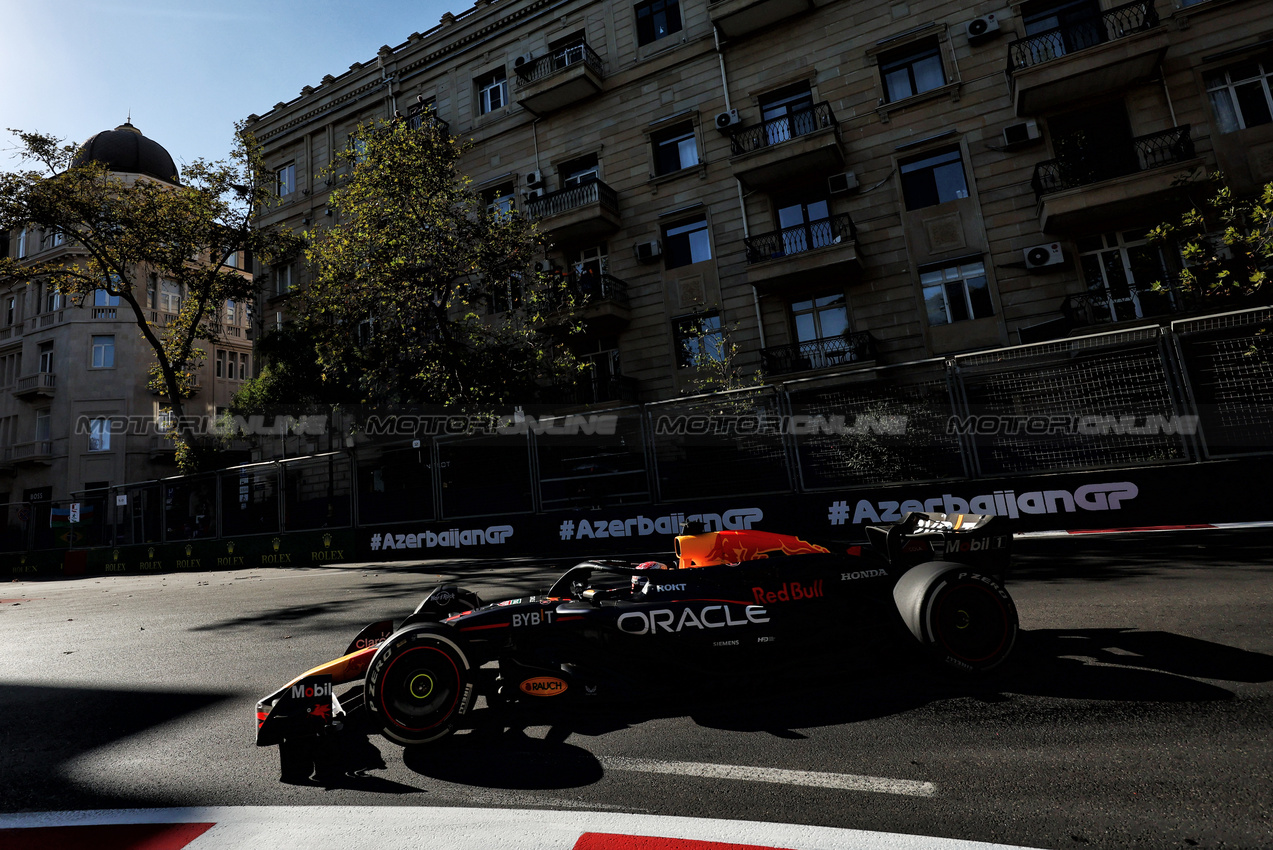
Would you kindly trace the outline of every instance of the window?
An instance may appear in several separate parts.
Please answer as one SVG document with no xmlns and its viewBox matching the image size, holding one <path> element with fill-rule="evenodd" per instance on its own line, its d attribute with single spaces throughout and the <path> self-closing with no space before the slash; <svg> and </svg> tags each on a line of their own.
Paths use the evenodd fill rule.
<svg viewBox="0 0 1273 850">
<path fill-rule="evenodd" d="M 507 104 L 507 82 L 504 69 L 500 68 L 475 80 L 479 97 L 479 114 L 487 114 L 501 108 Z"/>
<path fill-rule="evenodd" d="M 638 45 L 643 46 L 654 42 L 681 30 L 682 26 L 678 0 L 647 0 L 635 6 Z"/>
<path fill-rule="evenodd" d="M 106 290 L 99 289 L 94 291 L 93 306 L 98 307 L 116 307 L 119 303 L 119 296 L 109 294 Z"/>
<path fill-rule="evenodd" d="M 247 380 L 249 377 L 249 355 L 246 353 L 239 353 L 238 357 L 239 361 L 239 367 L 238 380 Z"/>
<path fill-rule="evenodd" d="M 276 181 L 276 194 L 281 197 L 291 194 L 295 191 L 295 167 L 294 163 L 289 163 L 276 170 L 275 175 Z"/>
<path fill-rule="evenodd" d="M 1036 36 L 1027 41 L 1032 63 L 1045 62 L 1104 42 L 1107 37 L 1106 26 L 1102 19 L 1101 4 L 1096 0 L 1042 0 L 1042 2 L 1022 4 L 1022 16 L 1026 36 Z"/>
<path fill-rule="evenodd" d="M 110 449 L 111 423 L 108 418 L 94 418 L 90 422 L 88 451 L 93 452 L 107 451 Z"/>
<path fill-rule="evenodd" d="M 488 215 L 497 218 L 505 218 L 511 215 L 514 209 L 514 187 L 511 182 L 484 190 L 482 194 Z"/>
<path fill-rule="evenodd" d="M 687 368 L 699 365 L 708 360 L 723 360 L 723 337 L 719 313 L 707 313 L 674 319 L 674 329 L 677 363 L 678 368 Z"/>
<path fill-rule="evenodd" d="M 49 249 L 60 246 L 64 243 L 64 235 L 60 230 L 54 229 L 44 230 L 42 241 L 42 248 Z"/>
<path fill-rule="evenodd" d="M 1205 82 L 1220 133 L 1228 133 L 1273 122 L 1273 54 L 1257 59 L 1248 60 L 1205 75 Z"/>
<path fill-rule="evenodd" d="M 54 345 L 52 341 L 39 343 L 38 349 L 39 367 L 38 372 L 48 374 L 53 373 L 54 369 Z"/>
<path fill-rule="evenodd" d="M 954 148 L 901 163 L 900 169 L 905 208 L 910 211 L 968 197 L 968 190 L 959 149 Z"/>
<path fill-rule="evenodd" d="M 771 146 L 814 131 L 817 127 L 811 90 L 807 82 L 783 88 L 759 98 L 759 105 L 764 126 L 765 142 Z"/>
<path fill-rule="evenodd" d="M 599 180 L 599 165 L 597 157 L 593 154 L 564 163 L 558 168 L 562 189 L 581 185 Z"/>
<path fill-rule="evenodd" d="M 933 326 L 992 316 L 994 313 L 983 262 L 978 261 L 920 272 L 920 277 L 929 325 Z"/>
<path fill-rule="evenodd" d="M 1090 294 L 1089 304 L 1105 313 L 1098 317 L 1098 321 L 1121 321 L 1169 311 L 1174 301 L 1171 293 L 1155 293 L 1150 290 L 1154 281 L 1166 279 L 1167 274 L 1165 262 L 1160 248 L 1147 242 L 1145 229 L 1083 237 L 1076 241 L 1081 269 Z"/>
<path fill-rule="evenodd" d="M 114 368 L 115 339 L 114 335 L 94 335 L 91 340 L 92 362 L 92 368 Z"/>
<path fill-rule="evenodd" d="M 700 216 L 695 219 L 664 228 L 664 243 L 666 247 L 666 268 L 670 269 L 710 260 L 712 255 L 706 216 Z"/>
<path fill-rule="evenodd" d="M 179 313 L 181 308 L 181 285 L 175 282 L 161 279 L 159 283 L 158 300 L 158 308 L 161 312 L 170 313 Z"/>
<path fill-rule="evenodd" d="M 837 238 L 829 221 L 829 203 L 824 199 L 799 200 L 801 201 L 779 202 L 777 216 L 781 232 L 782 250 L 784 254 L 792 254 L 830 245 Z"/>
<path fill-rule="evenodd" d="M 27 232 L 26 228 L 19 231 L 18 238 L 17 257 L 20 259 L 27 257 Z"/>
<path fill-rule="evenodd" d="M 850 355 L 852 348 L 846 337 L 849 330 L 849 321 L 846 298 L 843 292 L 790 302 L 789 307 L 796 345 L 793 362 L 789 364 L 794 370 L 818 369 L 839 365 Z"/>
<path fill-rule="evenodd" d="M 891 103 L 944 86 L 947 82 L 941 58 L 939 44 L 934 40 L 925 40 L 907 46 L 903 49 L 882 55 L 879 60 L 886 101 Z"/>
<path fill-rule="evenodd" d="M 241 259 L 241 252 L 237 251 L 233 251 L 228 253 L 224 261 L 226 266 L 230 268 L 242 268 Z"/>
<path fill-rule="evenodd" d="M 170 432 L 175 428 L 176 420 L 171 404 L 166 403 L 159 405 L 155 418 L 156 431 L 160 434 L 166 434 Z"/>
<path fill-rule="evenodd" d="M 226 373 L 227 361 L 227 352 L 224 350 L 217 350 L 215 353 L 215 378 L 224 378 L 228 375 Z"/>
<path fill-rule="evenodd" d="M 34 439 L 37 441 L 47 441 L 51 439 L 51 421 L 50 412 L 47 408 L 35 412 L 35 422 Z"/>
<path fill-rule="evenodd" d="M 685 121 L 651 135 L 656 175 L 669 174 L 698 164 L 699 160 L 693 122 Z"/>
<path fill-rule="evenodd" d="M 55 288 L 51 285 L 47 285 L 45 295 L 45 312 L 52 312 L 61 309 L 63 302 L 62 294 Z"/>
<path fill-rule="evenodd" d="M 227 324 L 232 325 L 236 324 L 238 311 L 236 303 L 232 300 L 227 300 L 225 306 L 225 320 Z"/>
<path fill-rule="evenodd" d="M 6 326 L 11 326 L 15 323 L 17 315 L 17 301 L 16 296 L 8 296 L 5 300 L 5 322 Z"/>
<path fill-rule="evenodd" d="M 275 288 L 275 295 L 283 295 L 292 291 L 294 285 L 293 276 L 293 265 L 289 263 L 273 266 L 273 273 Z"/>
</svg>

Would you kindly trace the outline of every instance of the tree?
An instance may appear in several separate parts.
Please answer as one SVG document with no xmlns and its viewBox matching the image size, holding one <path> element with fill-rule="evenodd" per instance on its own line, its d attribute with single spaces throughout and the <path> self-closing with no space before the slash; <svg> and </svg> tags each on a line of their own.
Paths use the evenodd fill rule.
<svg viewBox="0 0 1273 850">
<path fill-rule="evenodd" d="M 533 260 L 543 251 L 531 220 L 499 203 L 487 205 L 457 168 L 463 147 L 445 134 L 438 122 L 394 122 L 360 126 L 349 145 L 334 161 L 328 175 L 338 183 L 327 203 L 335 215 L 333 226 L 307 235 L 312 240 L 306 255 L 313 278 L 296 300 L 298 321 L 317 342 L 317 362 L 327 383 L 352 383 L 353 401 L 384 404 L 404 402 L 475 406 L 534 400 L 537 388 L 578 370 L 559 333 L 548 333 L 554 319 L 570 315 L 575 303 L 563 278 L 532 272 Z"/>
<path fill-rule="evenodd" d="M 1261 194 L 1254 199 L 1240 199 L 1225 185 L 1221 176 L 1214 177 L 1215 192 L 1201 204 L 1196 204 L 1182 216 L 1179 224 L 1163 223 L 1149 232 L 1149 240 L 1155 244 L 1179 244 L 1185 267 L 1179 274 L 1179 285 L 1185 292 L 1213 301 L 1254 295 L 1263 287 L 1273 266 L 1273 183 L 1265 185 Z M 1154 283 L 1155 292 L 1167 288 L 1162 280 Z"/>
<path fill-rule="evenodd" d="M 250 304 L 256 289 L 253 279 L 230 261 L 244 251 L 267 260 L 298 249 L 297 238 L 282 229 L 256 229 L 253 217 L 277 198 L 265 174 L 255 140 L 239 126 L 230 161 L 210 162 L 198 160 L 186 167 L 183 183 L 112 173 L 101 162 L 76 160 L 77 148 L 49 135 L 12 130 L 19 141 L 18 155 L 35 169 L 0 175 L 0 233 L 29 226 L 63 234 L 68 250 L 43 261 L 0 260 L 0 278 L 33 284 L 43 282 L 79 304 L 101 291 L 128 305 L 138 329 L 155 354 L 151 385 L 164 390 L 172 404 L 179 461 L 186 472 L 204 468 L 212 459 L 193 422 L 185 414 L 183 399 L 189 396 L 193 372 L 205 356 L 197 343 L 219 339 L 226 300 Z M 147 284 L 152 276 L 176 285 L 182 295 L 175 319 L 160 329 L 147 320 Z"/>
</svg>

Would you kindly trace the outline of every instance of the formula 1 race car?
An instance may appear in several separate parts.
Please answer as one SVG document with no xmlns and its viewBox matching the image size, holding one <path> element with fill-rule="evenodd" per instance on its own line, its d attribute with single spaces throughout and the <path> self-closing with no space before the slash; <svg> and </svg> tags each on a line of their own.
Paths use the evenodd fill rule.
<svg viewBox="0 0 1273 850">
<path fill-rule="evenodd" d="M 543 594 L 487 604 L 460 586 L 437 586 L 397 628 L 388 620 L 364 628 L 343 656 L 308 671 L 257 703 L 257 744 L 264 747 L 339 726 L 347 715 L 360 709 L 382 735 L 407 746 L 437 741 L 469 723 L 479 695 L 489 707 L 559 706 L 639 693 L 686 678 L 740 674 L 784 665 L 811 651 L 853 653 L 885 642 L 916 645 L 951 669 L 975 674 L 995 668 L 1011 653 L 1019 627 L 1016 609 L 1004 586 L 1012 536 L 990 516 L 911 513 L 895 526 L 867 528 L 869 545 L 828 547 L 792 536 L 755 530 L 685 533 L 675 539 L 675 564 L 589 560 L 568 570 Z M 356 685 L 338 698 L 333 686 Z"/>
</svg>

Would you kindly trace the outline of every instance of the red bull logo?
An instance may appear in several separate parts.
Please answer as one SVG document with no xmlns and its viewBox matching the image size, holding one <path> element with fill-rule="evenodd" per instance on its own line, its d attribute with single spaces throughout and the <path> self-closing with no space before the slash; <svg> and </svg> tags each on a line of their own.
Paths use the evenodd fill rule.
<svg viewBox="0 0 1273 850">
<path fill-rule="evenodd" d="M 769 553 L 788 555 L 828 553 L 829 549 L 794 536 L 754 530 L 729 530 L 696 535 L 679 536 L 674 540 L 680 568 L 686 568 L 738 563 L 767 558 Z"/>
</svg>

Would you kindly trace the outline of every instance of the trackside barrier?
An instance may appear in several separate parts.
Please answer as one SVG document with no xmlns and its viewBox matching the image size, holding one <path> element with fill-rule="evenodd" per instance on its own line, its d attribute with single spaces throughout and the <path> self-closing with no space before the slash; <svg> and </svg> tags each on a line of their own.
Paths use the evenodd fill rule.
<svg viewBox="0 0 1273 850">
<path fill-rule="evenodd" d="M 523 425 L 475 434 L 394 430 L 390 436 L 359 435 L 346 449 L 248 464 L 205 474 L 118 485 L 53 501 L 6 504 L 0 538 L 0 572 L 133 571 L 546 552 L 580 540 L 600 551 L 657 542 L 679 519 L 704 514 L 709 523 L 777 523 L 823 535 L 856 529 L 861 502 L 929 505 L 950 494 L 953 506 L 989 494 L 977 509 L 1011 516 L 1022 527 L 1067 527 L 1110 504 L 1108 517 L 1136 517 L 1137 524 L 1253 519 L 1244 495 L 1254 474 L 1221 484 L 1234 468 L 1256 469 L 1273 457 L 1273 333 L 1273 308 L 1258 308 L 1179 322 L 929 360 L 807 377 L 753 388 L 555 417 L 519 410 Z M 1132 497 L 1081 489 L 1129 481 L 1153 484 Z M 835 524 L 836 502 L 848 504 L 852 522 Z M 1006 493 L 1044 493 L 1013 506 Z"/>
</svg>

